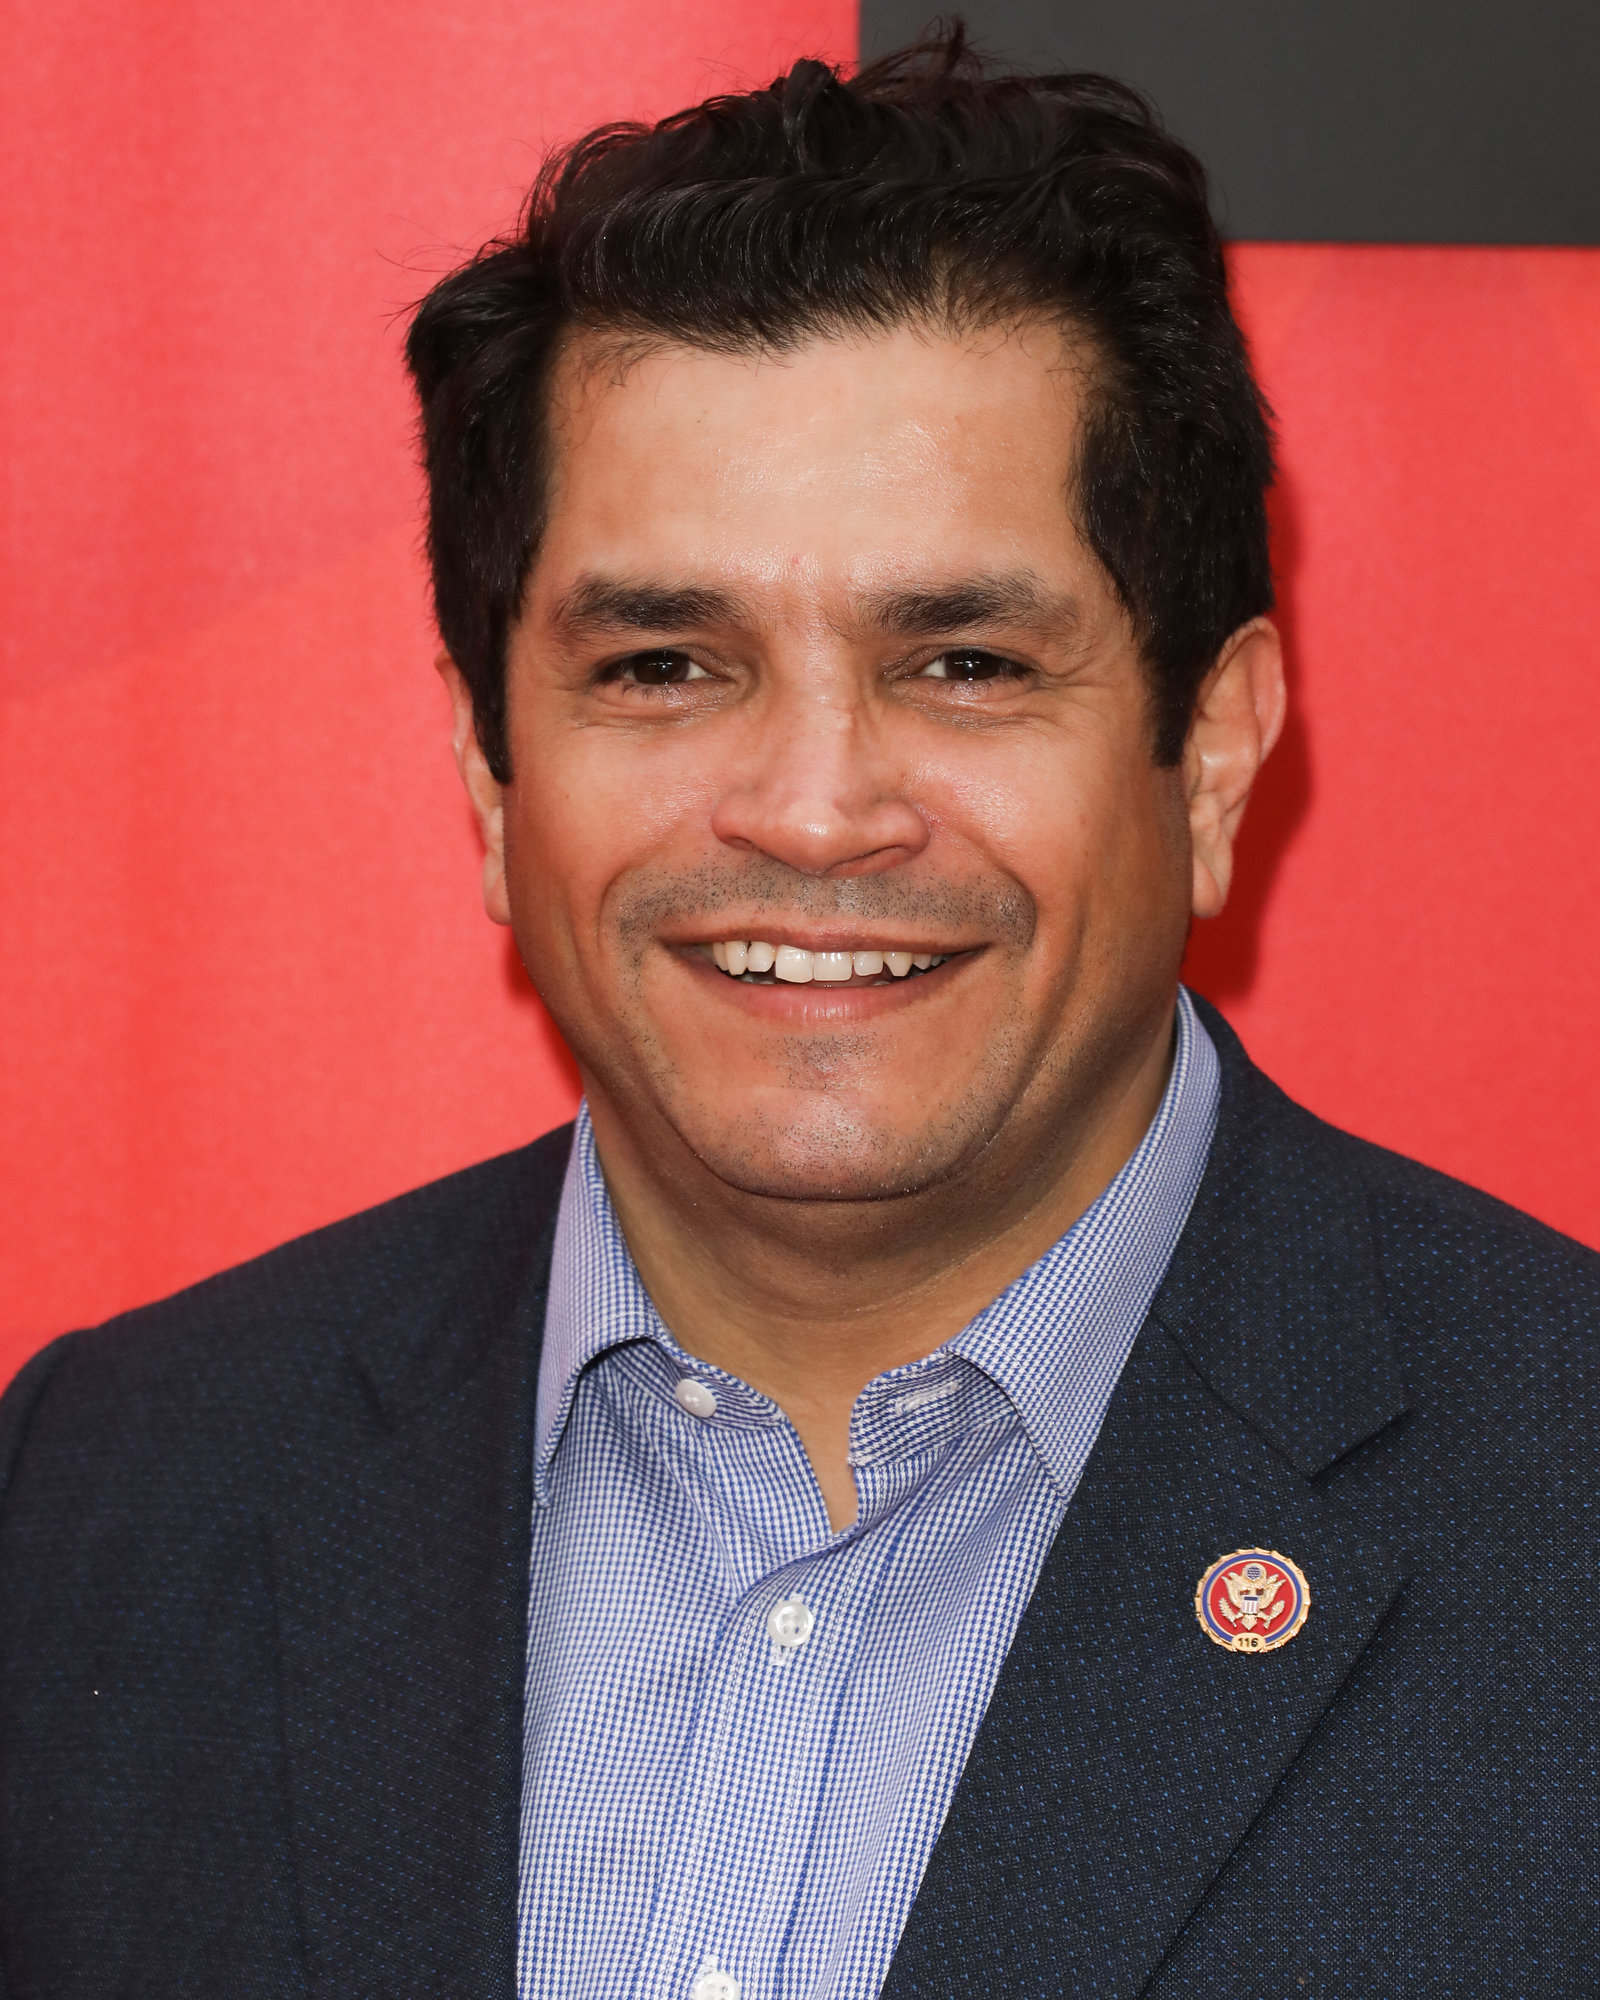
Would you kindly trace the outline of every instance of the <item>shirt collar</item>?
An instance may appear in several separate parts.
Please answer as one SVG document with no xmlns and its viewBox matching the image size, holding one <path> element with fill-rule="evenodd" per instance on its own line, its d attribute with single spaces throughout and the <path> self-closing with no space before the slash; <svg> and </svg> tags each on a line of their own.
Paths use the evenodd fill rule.
<svg viewBox="0 0 1600 2000">
<path fill-rule="evenodd" d="M 548 1469 L 565 1428 L 583 1368 L 613 1346 L 636 1341 L 667 1342 L 675 1346 L 638 1274 L 607 1191 L 586 1102 L 580 1103 L 558 1211 L 537 1392 L 534 1484 L 537 1501 L 546 1502 Z"/>
<path fill-rule="evenodd" d="M 1088 1210 L 948 1345 L 980 1368 L 1006 1392 L 1058 1490 L 1068 1496 L 1075 1487 L 1111 1393 L 1172 1258 L 1200 1185 L 1216 1126 L 1221 1067 L 1213 1044 L 1186 990 L 1179 987 L 1173 1067 L 1161 1103 L 1135 1152 Z"/>
<path fill-rule="evenodd" d="M 1094 1401 L 1094 1427 L 1175 1248 L 1201 1180 L 1216 1121 L 1220 1078 L 1216 1051 L 1185 990 L 1179 988 L 1173 1068 L 1158 1111 L 1135 1152 L 1087 1212 L 937 1355 L 879 1378 L 864 1395 L 915 1393 L 912 1377 L 953 1352 L 976 1366 L 1005 1392 L 1058 1489 L 1070 1494 L 1085 1458 L 1084 1411 Z M 625 1242 L 602 1172 L 586 1104 L 580 1105 L 557 1220 L 537 1393 L 534 1487 L 540 1505 L 548 1499 L 548 1468 L 563 1435 L 583 1369 L 604 1352 L 627 1342 L 651 1342 L 686 1372 L 695 1371 L 767 1411 L 773 1408 L 753 1390 L 683 1353 L 654 1308 Z"/>
</svg>

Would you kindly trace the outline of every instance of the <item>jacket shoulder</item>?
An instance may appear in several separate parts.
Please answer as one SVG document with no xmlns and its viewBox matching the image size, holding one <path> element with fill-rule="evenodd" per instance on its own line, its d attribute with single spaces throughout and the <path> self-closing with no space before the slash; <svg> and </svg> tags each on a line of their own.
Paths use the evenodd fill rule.
<svg viewBox="0 0 1600 2000">
<path fill-rule="evenodd" d="M 1257 1323 L 1273 1326 L 1284 1353 L 1306 1346 L 1296 1397 L 1309 1404 L 1356 1365 L 1357 1349 L 1371 1366 L 1385 1352 L 1413 1406 L 1454 1414 L 1486 1431 L 1513 1425 L 1549 1438 L 1566 1433 L 1571 1411 L 1600 1416 L 1600 1255 L 1508 1204 L 1421 1163 L 1342 1130 L 1291 1099 L 1252 1063 L 1224 1017 L 1200 1003 L 1222 1067 L 1222 1101 L 1212 1159 L 1193 1220 L 1211 1233 L 1189 1276 L 1190 1291 L 1248 1303 Z"/>
<path fill-rule="evenodd" d="M 1373 1306 L 1385 1324 L 1414 1403 L 1441 1413 L 1448 1408 L 1488 1433 L 1512 1425 L 1544 1437 L 1566 1436 L 1578 1412 L 1587 1426 L 1600 1414 L 1600 1254 L 1481 1189 L 1333 1126 L 1287 1097 L 1257 1071 L 1256 1090 L 1275 1101 L 1261 1123 L 1273 1135 L 1262 1160 L 1277 1177 L 1298 1179 L 1302 1203 L 1336 1213 L 1346 1191 L 1357 1191 L 1372 1245 Z M 1305 1256 L 1308 1239 L 1289 1236 L 1270 1251 L 1258 1241 L 1257 1254 Z"/>
<path fill-rule="evenodd" d="M 451 1311 L 451 1301 L 478 1298 L 520 1277 L 527 1247 L 547 1234 L 555 1219 L 571 1136 L 569 1125 L 515 1151 L 478 1164 L 307 1234 L 155 1303 L 129 1311 L 98 1327 L 62 1336 L 31 1360 L 0 1400 L 0 1492 L 27 1435 L 49 1411 L 48 1429 L 143 1431 L 166 1420 L 190 1433 L 209 1413 L 272 1430 L 275 1410 L 302 1419 L 352 1352 L 416 1340 L 417 1327 Z"/>
<path fill-rule="evenodd" d="M 1229 1128 L 1229 1165 L 1223 1169 L 1250 1206 L 1259 1206 L 1271 1222 L 1272 1242 L 1282 1252 L 1297 1227 L 1303 1235 L 1325 1226 L 1344 1189 L 1358 1189 L 1373 1226 L 1385 1289 L 1423 1286 L 1487 1299 L 1490 1294 L 1511 1292 L 1590 1319 L 1600 1307 L 1600 1254 L 1509 1204 L 1459 1179 L 1356 1135 L 1326 1120 L 1293 1099 L 1252 1062 L 1231 1026 L 1212 1004 L 1197 999 L 1200 1015 L 1217 1049 L 1223 1075 L 1223 1128 Z M 1257 1254 L 1270 1254 L 1271 1244 L 1257 1242 Z"/>
<path fill-rule="evenodd" d="M 1344 1137 L 1368 1193 L 1384 1295 L 1382 1304 L 1416 1391 L 1475 1406 L 1488 1421 L 1566 1434 L 1579 1412 L 1586 1426 L 1600 1415 L 1600 1253 L 1476 1188 L 1370 1143 Z"/>
<path fill-rule="evenodd" d="M 1521 1292 L 1530 1303 L 1567 1301 L 1580 1313 L 1600 1313 L 1600 1253 L 1506 1202 L 1418 1161 L 1324 1125 L 1345 1151 L 1368 1193 L 1385 1271 L 1394 1278 L 1454 1290 Z"/>
</svg>

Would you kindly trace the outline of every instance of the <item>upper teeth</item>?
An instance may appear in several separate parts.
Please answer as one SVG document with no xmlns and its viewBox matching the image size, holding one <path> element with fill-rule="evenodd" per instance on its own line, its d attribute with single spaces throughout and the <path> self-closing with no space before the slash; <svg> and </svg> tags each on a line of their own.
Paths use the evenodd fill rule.
<svg viewBox="0 0 1600 2000">
<path fill-rule="evenodd" d="M 778 979 L 792 983 L 848 981 L 852 976 L 873 977 L 887 972 L 900 979 L 915 969 L 924 971 L 944 962 L 948 954 L 915 953 L 897 950 L 811 951 L 787 945 L 775 946 L 763 941 L 730 940 L 711 943 L 708 951 L 719 968 L 733 976 L 770 973 Z"/>
</svg>

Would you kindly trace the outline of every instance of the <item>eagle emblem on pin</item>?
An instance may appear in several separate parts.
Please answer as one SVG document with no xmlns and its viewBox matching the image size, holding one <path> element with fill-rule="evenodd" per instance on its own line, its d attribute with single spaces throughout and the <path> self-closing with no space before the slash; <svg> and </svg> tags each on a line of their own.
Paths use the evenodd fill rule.
<svg viewBox="0 0 1600 2000">
<path fill-rule="evenodd" d="M 1195 1609 L 1201 1627 L 1215 1643 L 1235 1653 L 1258 1654 L 1277 1650 L 1303 1629 L 1312 1600 L 1306 1576 L 1293 1561 L 1274 1551 L 1246 1549 L 1222 1557 L 1206 1569 L 1195 1592 Z"/>
</svg>

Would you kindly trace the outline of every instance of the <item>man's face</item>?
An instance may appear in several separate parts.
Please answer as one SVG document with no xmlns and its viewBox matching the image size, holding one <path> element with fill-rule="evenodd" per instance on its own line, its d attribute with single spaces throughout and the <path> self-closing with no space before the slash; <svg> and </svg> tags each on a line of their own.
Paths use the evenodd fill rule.
<svg viewBox="0 0 1600 2000">
<path fill-rule="evenodd" d="M 783 359 L 718 356 L 672 345 L 622 362 L 578 343 L 552 385 L 549 521 L 511 650 L 508 693 L 513 774 L 491 842 L 489 897 L 576 1054 L 595 1105 L 659 1155 L 682 1146 L 731 1187 L 785 1198 L 852 1200 L 917 1191 L 1047 1150 L 1162 1034 L 1189 918 L 1191 865 L 1183 776 L 1153 766 L 1147 685 L 1124 612 L 1072 521 L 1071 473 L 1082 388 L 1080 357 L 1056 332 L 1030 326 L 959 339 L 908 330 L 860 341 L 818 341 Z M 713 946 L 768 946 L 775 968 L 731 977 Z M 907 954 L 933 966 L 898 976 Z"/>
</svg>

